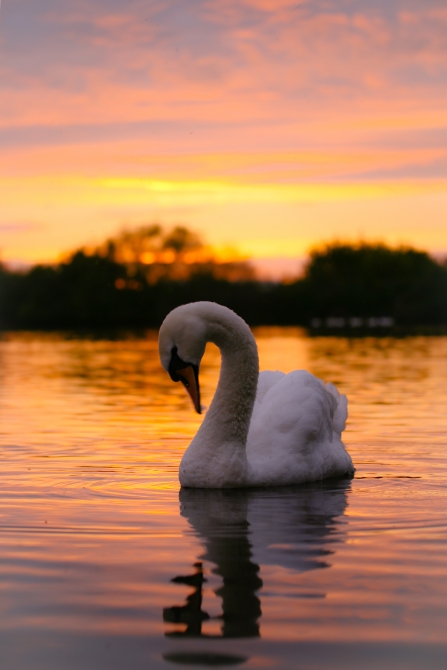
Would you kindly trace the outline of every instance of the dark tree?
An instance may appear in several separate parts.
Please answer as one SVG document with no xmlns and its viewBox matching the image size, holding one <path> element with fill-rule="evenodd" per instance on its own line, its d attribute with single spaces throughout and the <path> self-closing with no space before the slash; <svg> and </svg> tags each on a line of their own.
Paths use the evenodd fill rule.
<svg viewBox="0 0 447 670">
<path fill-rule="evenodd" d="M 384 245 L 361 244 L 356 246 L 336 243 L 312 252 L 304 280 L 306 299 L 306 310 L 309 316 L 391 316 L 399 324 L 438 324 L 447 322 L 447 271 L 426 253 L 409 248 L 392 249 Z"/>
</svg>

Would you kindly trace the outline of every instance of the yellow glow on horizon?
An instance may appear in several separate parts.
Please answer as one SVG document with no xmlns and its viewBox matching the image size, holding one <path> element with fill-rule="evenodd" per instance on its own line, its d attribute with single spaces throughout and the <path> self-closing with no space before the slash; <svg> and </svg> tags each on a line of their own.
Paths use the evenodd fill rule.
<svg viewBox="0 0 447 670">
<path fill-rule="evenodd" d="M 19 211 L 23 208 L 61 206 L 81 208 L 108 205 L 136 205 L 155 204 L 164 207 L 176 207 L 184 205 L 290 203 L 354 201 L 401 196 L 409 197 L 418 195 L 447 193 L 447 180 L 332 183 L 315 182 L 311 183 L 248 183 L 226 180 L 168 180 L 124 177 L 99 179 L 75 175 L 44 175 L 18 178 L 0 178 L 0 197 L 2 202 L 3 216 L 7 216 L 8 209 Z"/>
<path fill-rule="evenodd" d="M 192 181 L 182 180 L 158 180 L 142 178 L 140 179 L 123 177 L 101 180 L 101 184 L 111 191 L 127 191 L 132 198 L 143 197 L 146 193 L 151 197 L 167 204 L 177 204 L 185 202 L 190 204 L 214 202 L 254 202 L 258 203 L 269 202 L 273 203 L 284 202 L 316 202 L 367 199 L 381 197 L 431 192 L 447 192 L 447 181 L 413 182 L 408 181 L 367 183 L 297 183 L 292 184 L 274 183 L 245 183 L 226 181 L 196 180 Z M 111 199 L 120 199 L 115 192 Z"/>
<path fill-rule="evenodd" d="M 410 180 L 371 182 L 296 182 L 292 183 L 248 181 L 246 177 L 238 179 L 175 179 L 73 175 L 65 174 L 0 178 L 0 196 L 3 220 L 8 223 L 8 234 L 3 236 L 3 260 L 18 259 L 28 262 L 55 262 L 63 254 L 84 245 L 98 244 L 125 225 L 131 227 L 154 221 L 167 225 L 181 223 L 199 232 L 214 249 L 232 248 L 232 253 L 226 252 L 222 256 L 232 261 L 236 253 L 245 258 L 288 257 L 303 256 L 319 242 L 332 239 L 380 239 L 390 244 L 408 243 L 421 248 L 443 250 L 446 246 L 444 215 L 447 198 L 447 180 Z"/>
</svg>

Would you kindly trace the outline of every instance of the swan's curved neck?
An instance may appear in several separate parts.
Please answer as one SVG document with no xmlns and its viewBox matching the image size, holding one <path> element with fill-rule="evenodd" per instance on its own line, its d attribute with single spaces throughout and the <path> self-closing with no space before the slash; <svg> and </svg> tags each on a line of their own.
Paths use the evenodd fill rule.
<svg viewBox="0 0 447 670">
<path fill-rule="evenodd" d="M 221 352 L 222 359 L 221 370 L 217 389 L 210 407 L 200 428 L 184 455 L 180 469 L 180 482 L 186 486 L 209 487 L 239 486 L 247 479 L 248 466 L 245 450 L 250 422 L 256 395 L 259 372 L 258 352 L 255 340 L 247 324 L 234 313 L 227 309 L 212 303 L 202 303 L 200 317 L 205 326 L 205 338 L 218 346 Z"/>
<path fill-rule="evenodd" d="M 219 347 L 222 358 L 220 375 L 216 392 L 203 424 L 203 429 L 215 440 L 236 442 L 245 447 L 251 417 L 255 400 L 259 373 L 259 363 L 256 343 L 252 334 L 246 323 L 234 314 L 230 312 L 232 318 L 224 322 L 211 320 L 207 324 L 207 338 Z"/>
</svg>

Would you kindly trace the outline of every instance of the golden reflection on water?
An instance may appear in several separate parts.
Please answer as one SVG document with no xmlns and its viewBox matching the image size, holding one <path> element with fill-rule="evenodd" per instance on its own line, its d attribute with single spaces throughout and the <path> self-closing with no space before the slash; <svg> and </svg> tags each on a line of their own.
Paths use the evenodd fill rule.
<svg viewBox="0 0 447 670">
<path fill-rule="evenodd" d="M 338 386 L 349 398 L 349 423 L 344 437 L 357 469 L 354 480 L 288 488 L 235 492 L 178 491 L 177 473 L 180 457 L 200 423 L 183 389 L 171 381 L 158 362 L 156 332 L 110 340 L 38 334 L 5 334 L 0 341 L 0 445 L 2 464 L 0 479 L 0 647 L 7 668 L 163 667 L 173 663 L 247 663 L 247 667 L 295 667 L 298 645 L 302 655 L 315 642 L 320 650 L 334 644 L 398 645 L 407 667 L 421 667 L 413 645 L 424 645 L 425 661 L 438 662 L 430 654 L 444 644 L 447 619 L 447 413 L 447 338 L 309 338 L 299 329 L 257 329 L 261 369 L 306 369 Z M 208 346 L 201 372 L 204 405 L 210 404 L 220 369 L 218 349 Z M 334 654 L 320 652 L 315 667 L 334 667 Z"/>
</svg>

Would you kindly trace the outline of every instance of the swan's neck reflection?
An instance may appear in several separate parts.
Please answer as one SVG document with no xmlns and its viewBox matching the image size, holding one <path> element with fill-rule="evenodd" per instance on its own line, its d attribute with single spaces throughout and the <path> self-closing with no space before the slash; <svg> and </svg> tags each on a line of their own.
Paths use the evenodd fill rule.
<svg viewBox="0 0 447 670">
<path fill-rule="evenodd" d="M 217 522 L 215 533 L 208 533 L 208 538 L 205 543 L 207 552 L 203 555 L 204 560 L 210 561 L 216 565 L 212 572 L 222 578 L 222 586 L 215 592 L 222 600 L 222 636 L 227 637 L 254 637 L 259 635 L 259 626 L 257 622 L 261 614 L 260 600 L 255 593 L 263 586 L 259 574 L 260 566 L 252 561 L 251 545 L 249 541 L 249 524 L 246 517 L 246 504 L 241 511 L 239 504 L 233 507 L 233 515 L 237 507 L 236 518 L 231 519 L 228 526 L 223 526 Z"/>
<path fill-rule="evenodd" d="M 299 573 L 318 568 L 331 567 L 328 558 L 335 551 L 328 548 L 333 539 L 343 540 L 339 518 L 344 512 L 349 481 L 341 480 L 291 488 L 252 490 L 215 490 L 181 489 L 180 494 L 181 514 L 186 518 L 203 543 L 204 551 L 191 574 L 173 578 L 173 582 L 188 585 L 193 588 L 184 605 L 166 608 L 162 615 L 166 622 L 187 625 L 184 629 L 165 633 L 170 636 L 204 636 L 203 623 L 211 618 L 202 608 L 204 579 L 203 561 L 213 564 L 212 573 L 220 577 L 223 583 L 215 592 L 222 602 L 221 637 L 255 637 L 260 635 L 259 620 L 261 616 L 261 604 L 257 592 L 263 587 L 259 574 L 261 565 L 277 565 Z"/>
</svg>

